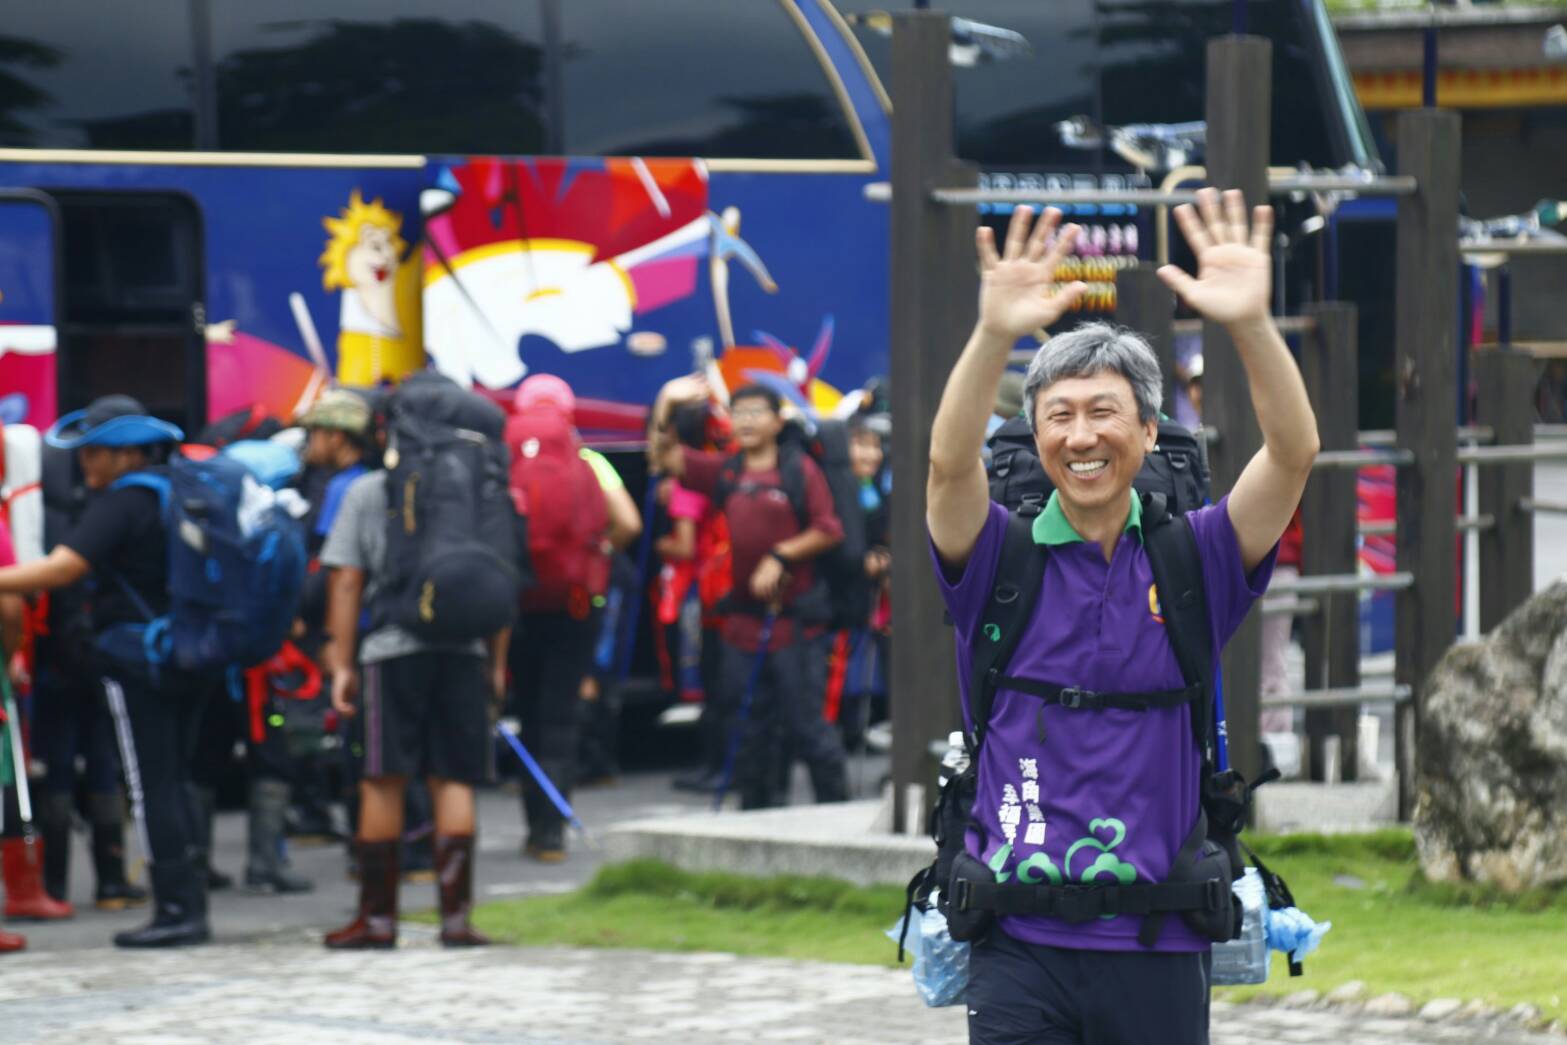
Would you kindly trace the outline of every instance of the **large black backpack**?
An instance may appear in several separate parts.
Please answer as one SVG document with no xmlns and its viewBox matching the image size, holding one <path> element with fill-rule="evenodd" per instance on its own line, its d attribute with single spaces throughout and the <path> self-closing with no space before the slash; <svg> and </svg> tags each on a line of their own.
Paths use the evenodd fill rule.
<svg viewBox="0 0 1567 1045">
<path fill-rule="evenodd" d="M 998 915 L 1047 915 L 1075 923 L 1118 914 L 1141 915 L 1140 943 L 1153 947 L 1169 914 L 1178 912 L 1194 929 L 1218 943 L 1239 937 L 1243 912 L 1230 887 L 1245 869 L 1239 835 L 1247 819 L 1252 789 L 1278 776 L 1276 769 L 1250 784 L 1234 770 L 1219 771 L 1213 664 L 1206 596 L 1200 556 L 1188 519 L 1170 511 L 1162 494 L 1144 494 L 1141 526 L 1168 634 L 1185 682 L 1183 689 L 1157 693 L 1108 694 L 1007 676 L 1007 667 L 1037 605 L 1049 550 L 1032 539 L 1031 515 L 1014 512 L 1008 522 L 989 599 L 974 630 L 975 642 L 970 648 L 970 705 L 973 730 L 965 735 L 969 765 L 944 786 L 930 820 L 937 858 L 909 883 L 909 902 L 926 907 L 934 890 L 954 940 L 976 940 L 986 936 Z M 1200 800 L 1196 820 L 1180 848 L 1166 882 L 1117 886 L 1028 884 L 1017 880 L 997 883 L 993 871 L 966 853 L 965 840 L 976 798 L 979 755 L 985 744 L 995 693 L 1004 687 L 1089 713 L 1105 708 L 1141 710 L 1190 704 L 1193 734 L 1200 754 Z M 1248 851 L 1262 876 L 1272 905 L 1283 906 L 1288 901 L 1288 887 Z"/>
<path fill-rule="evenodd" d="M 823 472 L 845 539 L 814 561 L 821 597 L 804 615 L 833 629 L 865 627 L 871 608 L 871 589 L 863 571 L 866 548 L 865 518 L 860 499 L 860 484 L 853 472 L 847 423 L 837 419 L 817 421 L 815 433 L 809 433 L 796 422 L 787 423 L 778 436 L 780 485 L 788 498 L 802 529 L 810 525 L 801 460 L 809 455 Z M 722 507 L 730 494 L 745 485 L 743 454 L 728 458 L 721 471 L 714 502 Z"/>
<path fill-rule="evenodd" d="M 1174 421 L 1161 420 L 1155 449 L 1147 455 L 1133 485 L 1138 492 L 1163 495 L 1171 513 L 1182 514 L 1203 506 L 1210 500 L 1210 476 L 1205 443 L 1186 427 Z M 1038 515 L 1054 488 L 1039 459 L 1036 444 L 1026 418 L 1019 416 L 1004 423 L 989 439 L 990 463 L 987 472 L 991 499 L 1013 511 Z"/>
<path fill-rule="evenodd" d="M 518 599 L 516 520 L 508 489 L 509 455 L 502 438 L 506 414 L 496 404 L 436 373 L 427 371 L 408 377 L 389 404 L 389 436 L 386 456 L 388 505 L 385 593 L 375 610 L 379 623 L 395 624 L 433 642 L 484 638 L 509 625 Z"/>
</svg>

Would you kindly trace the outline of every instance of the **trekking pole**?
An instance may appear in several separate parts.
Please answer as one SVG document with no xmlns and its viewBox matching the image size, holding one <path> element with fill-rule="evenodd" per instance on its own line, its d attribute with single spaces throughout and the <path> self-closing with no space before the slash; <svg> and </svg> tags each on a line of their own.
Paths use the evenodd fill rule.
<svg viewBox="0 0 1567 1045">
<path fill-rule="evenodd" d="M 592 840 L 588 831 L 568 801 L 545 773 L 542 768 L 516 735 L 499 723 L 494 727 L 511 748 L 551 802 L 570 825 L 586 840 Z"/>
<path fill-rule="evenodd" d="M 21 722 L 16 702 L 7 671 L 0 665 L 0 693 L 4 697 L 5 728 L 10 744 L 13 768 L 14 785 L 17 793 L 19 811 L 24 833 L 30 828 L 33 820 L 27 769 L 20 732 Z M 0 811 L 1 819 L 4 811 Z"/>
<path fill-rule="evenodd" d="M 777 614 L 775 610 L 769 610 L 763 621 L 758 642 L 758 647 L 729 738 L 722 775 L 714 797 L 713 812 L 720 811 L 733 779 L 741 738 L 749 719 L 755 691 L 769 649 L 771 637 Z"/>
</svg>

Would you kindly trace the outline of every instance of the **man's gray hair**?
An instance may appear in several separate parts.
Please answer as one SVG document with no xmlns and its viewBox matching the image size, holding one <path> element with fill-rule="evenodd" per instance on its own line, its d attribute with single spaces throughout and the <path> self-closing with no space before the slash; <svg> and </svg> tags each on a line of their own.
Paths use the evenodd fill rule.
<svg viewBox="0 0 1567 1045">
<path fill-rule="evenodd" d="M 1039 348 L 1028 368 L 1024 382 L 1023 409 L 1031 430 L 1036 427 L 1035 400 L 1040 391 L 1063 379 L 1087 377 L 1109 372 L 1121 374 L 1131 384 L 1140 421 L 1158 421 L 1162 404 L 1163 381 L 1157 358 L 1149 344 L 1136 332 L 1105 322 L 1083 324 L 1070 332 L 1053 337 Z"/>
</svg>

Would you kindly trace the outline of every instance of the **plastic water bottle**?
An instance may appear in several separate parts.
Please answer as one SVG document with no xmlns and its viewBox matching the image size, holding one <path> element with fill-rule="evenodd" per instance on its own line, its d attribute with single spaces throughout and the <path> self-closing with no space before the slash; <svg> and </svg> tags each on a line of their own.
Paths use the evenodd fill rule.
<svg viewBox="0 0 1567 1045">
<path fill-rule="evenodd" d="M 1214 945 L 1212 949 L 1212 984 L 1219 985 L 1261 984 L 1266 982 L 1270 966 L 1264 920 L 1267 905 L 1265 891 L 1260 875 L 1255 868 L 1247 868 L 1242 878 L 1233 883 L 1232 890 L 1243 906 L 1243 924 L 1239 939 Z"/>
<path fill-rule="evenodd" d="M 949 733 L 947 750 L 941 762 L 938 779 L 940 787 L 945 787 L 949 781 L 955 778 L 967 769 L 969 762 L 965 734 L 959 730 Z"/>
</svg>

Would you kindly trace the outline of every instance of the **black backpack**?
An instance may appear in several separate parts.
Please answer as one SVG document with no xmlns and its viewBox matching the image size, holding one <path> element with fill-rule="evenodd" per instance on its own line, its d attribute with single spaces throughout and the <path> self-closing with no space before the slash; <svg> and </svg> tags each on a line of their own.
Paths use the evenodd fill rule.
<svg viewBox="0 0 1567 1045">
<path fill-rule="evenodd" d="M 1235 770 L 1218 771 L 1218 743 L 1208 612 L 1200 557 L 1188 519 L 1170 512 L 1163 495 L 1143 493 L 1142 534 L 1160 596 L 1165 625 L 1186 685 L 1182 689 L 1155 693 L 1107 694 L 1006 676 L 1006 669 L 1037 604 L 1049 549 L 1033 540 L 1030 515 L 1015 512 L 1009 517 L 990 597 L 973 634 L 998 637 L 971 645 L 970 703 L 974 732 L 965 736 L 969 765 L 944 786 L 931 817 L 931 833 L 937 845 L 937 859 L 909 882 L 909 903 L 927 909 L 934 890 L 954 940 L 976 940 L 986 936 L 998 915 L 1047 915 L 1073 923 L 1119 914 L 1141 915 L 1140 944 L 1153 947 L 1169 913 L 1178 913 L 1198 932 L 1219 943 L 1240 935 L 1243 912 L 1230 887 L 1245 869 L 1239 835 L 1247 819 L 1252 789 L 1278 776 L 1275 769 L 1250 784 Z M 993 871 L 966 853 L 965 838 L 977 792 L 977 768 L 996 691 L 1003 686 L 1067 707 L 1091 712 L 1105 708 L 1141 710 L 1190 704 L 1193 732 L 1201 757 L 1200 801 L 1196 820 L 1178 852 L 1167 881 L 1120 886 L 1027 884 L 1016 880 L 998 884 Z M 1284 882 L 1246 850 L 1261 873 L 1271 906 L 1293 904 Z"/>
<path fill-rule="evenodd" d="M 505 415 L 499 406 L 432 371 L 411 375 L 395 393 L 389 406 L 389 438 L 386 456 L 388 506 L 385 593 L 374 609 L 379 623 L 396 624 L 430 641 L 456 641 L 486 637 L 509 625 L 518 599 L 516 518 L 508 487 L 509 456 L 502 437 Z"/>
<path fill-rule="evenodd" d="M 1183 425 L 1169 420 L 1160 420 L 1156 448 L 1146 456 L 1133 485 L 1138 492 L 1161 494 L 1172 513 L 1181 514 L 1202 507 L 1210 498 L 1210 476 L 1205 443 Z M 1036 516 L 1055 489 L 1039 459 L 1033 434 L 1025 417 L 1018 416 L 1004 423 L 987 441 L 992 456 L 987 471 L 991 499 L 1013 511 Z"/>
<path fill-rule="evenodd" d="M 795 422 L 786 423 L 779 436 L 779 471 L 782 485 L 803 531 L 810 523 L 801 458 L 808 454 L 822 470 L 845 536 L 839 544 L 813 561 L 820 588 L 808 607 L 796 607 L 802 617 L 835 630 L 864 627 L 871 610 L 871 589 L 863 570 L 866 545 L 864 510 L 861 505 L 859 481 L 853 473 L 847 424 L 839 419 L 818 420 L 814 435 Z M 724 506 L 730 494 L 745 486 L 743 454 L 735 454 L 724 463 L 715 494 L 715 505 Z"/>
</svg>

